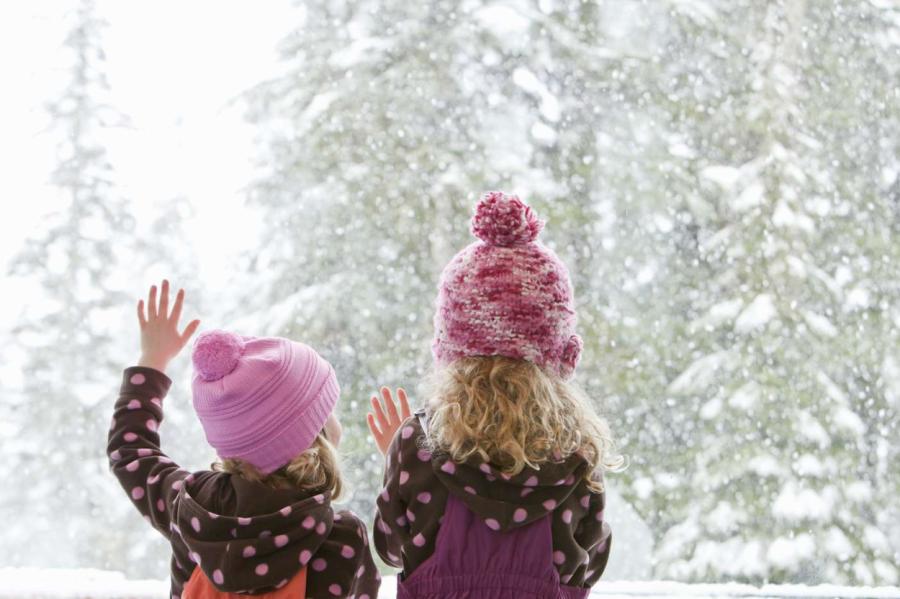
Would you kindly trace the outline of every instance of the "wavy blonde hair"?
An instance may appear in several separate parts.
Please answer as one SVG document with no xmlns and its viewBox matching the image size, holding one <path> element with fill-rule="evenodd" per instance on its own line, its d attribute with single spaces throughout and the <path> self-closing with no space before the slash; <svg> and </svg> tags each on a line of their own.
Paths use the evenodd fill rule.
<svg viewBox="0 0 900 599">
<path fill-rule="evenodd" d="M 428 449 L 447 453 L 453 461 L 460 463 L 475 455 L 493 464 L 509 475 L 518 474 L 526 466 L 538 469 L 542 463 L 580 453 L 590 465 L 584 476 L 589 487 L 597 493 L 603 490 L 602 480 L 594 480 L 596 470 L 619 471 L 625 467 L 625 458 L 617 453 L 607 422 L 595 413 L 587 396 L 577 385 L 545 371 L 531 362 L 499 356 L 462 358 L 431 373 L 427 385 L 427 402 L 431 416 L 429 423 Z"/>
<path fill-rule="evenodd" d="M 314 493 L 330 491 L 332 500 L 340 499 L 344 486 L 337 449 L 327 438 L 323 429 L 316 437 L 310 447 L 298 455 L 287 464 L 269 474 L 264 474 L 250 463 L 236 458 L 226 458 L 212 465 L 213 470 L 231 473 L 253 482 L 258 482 L 275 489 L 297 489 Z"/>
</svg>

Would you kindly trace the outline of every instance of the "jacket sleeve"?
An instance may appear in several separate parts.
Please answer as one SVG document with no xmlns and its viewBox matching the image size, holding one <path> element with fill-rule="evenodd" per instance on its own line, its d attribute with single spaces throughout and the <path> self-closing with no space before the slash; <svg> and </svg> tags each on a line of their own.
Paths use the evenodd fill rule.
<svg viewBox="0 0 900 599">
<path fill-rule="evenodd" d="M 340 562 L 341 568 L 330 568 L 321 572 L 316 572 L 314 577 L 310 578 L 307 585 L 315 584 L 317 589 L 307 586 L 310 591 L 309 596 L 324 597 L 338 596 L 343 597 L 367 597 L 377 599 L 378 591 L 381 586 L 381 577 L 373 559 L 366 525 L 352 512 L 347 509 L 335 514 L 335 525 L 326 543 L 335 544 L 328 553 L 341 556 L 334 558 Z"/>
<path fill-rule="evenodd" d="M 401 549 L 410 542 L 410 524 L 407 517 L 407 503 L 402 495 L 401 486 L 409 480 L 410 472 L 403 469 L 404 461 L 410 461 L 409 450 L 406 445 L 414 447 L 412 443 L 404 443 L 403 430 L 411 425 L 412 416 L 401 424 L 388 447 L 382 489 L 376 500 L 376 511 L 373 534 L 374 542 L 377 552 L 384 562 L 394 567 L 403 568 Z M 411 442 L 415 437 L 407 435 Z"/>
<path fill-rule="evenodd" d="M 190 473 L 182 469 L 161 451 L 158 429 L 163 417 L 162 403 L 172 381 L 163 373 L 151 368 L 141 367 L 130 367 L 125 370 L 119 396 L 115 406 L 108 438 L 107 452 L 111 469 L 133 504 L 151 525 L 168 539 L 172 539 L 172 526 L 171 515 L 174 501 L 181 486 Z"/>
<path fill-rule="evenodd" d="M 576 542 L 587 554 L 587 566 L 584 576 L 584 587 L 591 587 L 599 580 L 608 562 L 611 545 L 611 530 L 609 526 L 604 520 L 605 493 L 589 493 L 588 500 L 587 512 L 579 521 L 574 532 L 574 538 Z"/>
</svg>

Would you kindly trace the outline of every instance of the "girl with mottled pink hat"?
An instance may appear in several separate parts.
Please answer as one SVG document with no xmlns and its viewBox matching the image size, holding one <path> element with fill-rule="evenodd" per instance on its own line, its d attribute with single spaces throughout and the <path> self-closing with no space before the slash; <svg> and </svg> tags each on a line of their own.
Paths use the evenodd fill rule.
<svg viewBox="0 0 900 599">
<path fill-rule="evenodd" d="M 398 598 L 436 597 L 549 598 L 584 598 L 605 569 L 611 546 L 611 531 L 604 517 L 603 471 L 622 467 L 623 459 L 614 454 L 608 426 L 593 410 L 590 401 L 572 379 L 583 345 L 577 333 L 573 294 L 568 272 L 554 252 L 537 240 L 544 224 L 519 198 L 494 191 L 485 195 L 478 205 L 470 227 L 477 240 L 454 256 L 441 275 L 434 324 L 433 352 L 435 363 L 425 406 L 411 416 L 405 394 L 399 391 L 399 413 L 389 390 L 382 390 L 384 405 L 373 396 L 369 425 L 386 462 L 383 488 L 377 500 L 374 536 L 377 551 L 385 562 L 402 569 L 398 577 Z"/>
<path fill-rule="evenodd" d="M 159 426 L 171 381 L 164 373 L 168 364 L 183 348 L 200 324 L 195 320 L 179 332 L 184 292 L 179 290 L 170 312 L 168 281 L 163 281 L 158 303 L 156 286 L 151 287 L 147 304 L 138 302 L 142 354 L 137 366 L 126 368 L 109 435 L 108 453 L 112 470 L 139 512 L 171 544 L 171 598 L 176 599 L 209 599 L 249 594 L 271 597 L 347 597 L 375 599 L 381 582 L 367 542 L 366 525 L 351 511 L 333 509 L 331 501 L 341 495 L 342 481 L 336 453 L 342 430 L 333 411 L 340 392 L 333 367 L 309 346 L 282 338 L 241 336 L 221 330 L 201 333 L 193 346 L 193 404 L 207 438 L 221 460 L 212 470 L 191 472 L 177 466 L 160 448 Z"/>
</svg>

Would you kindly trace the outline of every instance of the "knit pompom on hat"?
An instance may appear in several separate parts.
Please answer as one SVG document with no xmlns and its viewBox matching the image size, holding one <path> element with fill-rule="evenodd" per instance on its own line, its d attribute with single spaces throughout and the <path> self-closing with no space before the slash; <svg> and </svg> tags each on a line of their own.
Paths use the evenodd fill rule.
<svg viewBox="0 0 900 599">
<path fill-rule="evenodd" d="M 251 464 L 264 473 L 269 473 L 288 463 L 299 454 L 309 448 L 334 408 L 339 395 L 339 386 L 332 366 L 307 345 L 282 338 L 241 336 L 223 330 L 212 330 L 200 334 L 195 341 L 192 354 L 194 372 L 192 385 L 194 406 L 209 443 L 222 458 L 238 458 Z"/>
<path fill-rule="evenodd" d="M 479 239 L 458 253 L 445 268 L 441 276 L 434 320 L 435 332 L 432 348 L 437 364 L 445 364 L 462 357 L 499 355 L 531 361 L 565 378 L 573 374 L 581 354 L 582 340 L 575 332 L 576 320 L 572 289 L 567 269 L 554 252 L 537 240 L 544 224 L 518 196 L 493 191 L 485 194 L 477 205 L 471 224 L 471 232 Z"/>
</svg>

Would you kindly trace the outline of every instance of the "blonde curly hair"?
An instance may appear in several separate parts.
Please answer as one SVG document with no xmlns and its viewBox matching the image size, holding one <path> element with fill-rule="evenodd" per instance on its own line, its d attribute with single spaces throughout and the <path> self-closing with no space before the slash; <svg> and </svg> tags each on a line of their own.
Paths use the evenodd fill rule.
<svg viewBox="0 0 900 599">
<path fill-rule="evenodd" d="M 590 489 L 596 492 L 603 491 L 602 477 L 594 476 L 597 470 L 619 471 L 625 467 L 625 458 L 617 453 L 607 422 L 595 413 L 587 396 L 578 386 L 527 361 L 499 356 L 462 358 L 432 372 L 427 383 L 427 403 L 430 414 L 428 441 L 424 443 L 432 452 L 446 452 L 454 462 L 462 463 L 475 454 L 499 468 L 508 475 L 518 474 L 526 466 L 538 469 L 542 463 L 580 453 L 590 465 L 584 476 Z"/>
<path fill-rule="evenodd" d="M 345 485 L 341 473 L 339 455 L 333 444 L 328 439 L 323 429 L 316 437 L 310 447 L 295 457 L 287 464 L 268 474 L 263 473 L 250 463 L 234 458 L 225 458 L 211 466 L 213 470 L 231 473 L 253 482 L 258 482 L 275 489 L 297 489 L 314 493 L 330 491 L 332 500 L 340 500 Z"/>
</svg>

